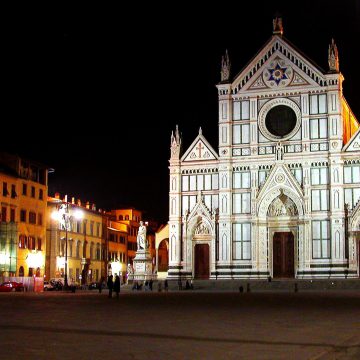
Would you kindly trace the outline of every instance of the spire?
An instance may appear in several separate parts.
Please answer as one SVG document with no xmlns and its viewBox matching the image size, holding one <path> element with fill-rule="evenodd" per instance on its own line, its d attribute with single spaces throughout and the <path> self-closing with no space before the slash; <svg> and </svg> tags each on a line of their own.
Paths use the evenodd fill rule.
<svg viewBox="0 0 360 360">
<path fill-rule="evenodd" d="M 180 158 L 181 146 L 181 136 L 179 132 L 178 125 L 176 125 L 175 136 L 173 131 L 172 130 L 171 137 L 171 159 L 178 159 Z"/>
<path fill-rule="evenodd" d="M 199 135 L 202 135 L 202 129 L 203 128 L 199 127 Z"/>
<path fill-rule="evenodd" d="M 221 82 L 228 82 L 230 77 L 230 68 L 231 66 L 228 54 L 228 53 L 227 49 L 224 56 L 222 56 L 221 67 Z"/>
<path fill-rule="evenodd" d="M 276 16 L 274 20 L 273 18 L 273 35 L 283 35 L 283 29 L 282 18 L 278 16 Z"/>
<path fill-rule="evenodd" d="M 180 144 L 181 144 L 181 139 L 178 127 L 178 125 L 176 125 L 175 138 L 177 143 Z"/>
<path fill-rule="evenodd" d="M 339 72 L 339 59 L 337 47 L 333 38 L 332 41 L 330 45 L 329 46 L 328 53 L 328 57 L 329 71 L 332 72 Z"/>
</svg>

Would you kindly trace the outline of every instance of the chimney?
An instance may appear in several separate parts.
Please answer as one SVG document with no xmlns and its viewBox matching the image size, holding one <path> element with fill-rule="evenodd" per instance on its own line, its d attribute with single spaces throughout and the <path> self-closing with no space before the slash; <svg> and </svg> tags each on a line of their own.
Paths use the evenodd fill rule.
<svg viewBox="0 0 360 360">
<path fill-rule="evenodd" d="M 86 203 L 86 208 L 89 209 L 90 209 L 90 204 L 88 200 Z"/>
<path fill-rule="evenodd" d="M 80 206 L 81 206 L 81 200 L 79 199 L 77 199 L 77 205 Z"/>
<path fill-rule="evenodd" d="M 71 203 L 74 204 L 75 204 L 75 197 L 72 197 L 71 199 Z"/>
<path fill-rule="evenodd" d="M 66 194 L 63 201 L 66 202 L 67 202 L 67 201 L 68 198 Z"/>
</svg>

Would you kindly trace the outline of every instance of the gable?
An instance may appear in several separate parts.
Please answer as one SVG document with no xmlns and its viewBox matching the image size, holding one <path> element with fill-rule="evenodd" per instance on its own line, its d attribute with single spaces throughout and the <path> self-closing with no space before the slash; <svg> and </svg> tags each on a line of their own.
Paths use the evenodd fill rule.
<svg viewBox="0 0 360 360">
<path fill-rule="evenodd" d="M 279 186 L 289 189 L 296 193 L 298 197 L 303 198 L 303 192 L 300 185 L 297 181 L 294 176 L 288 168 L 283 162 L 279 162 L 281 163 L 277 163 L 271 171 L 257 196 L 259 200 L 266 196 L 270 190 Z"/>
<path fill-rule="evenodd" d="M 266 89 L 275 90 L 286 87 L 307 86 L 326 86 L 326 79 L 323 70 L 306 57 L 290 43 L 282 37 L 276 35 L 272 37 L 268 43 L 263 48 L 243 70 L 236 77 L 232 84 L 234 94 L 244 91 Z"/>
<path fill-rule="evenodd" d="M 219 159 L 215 151 L 211 146 L 206 140 L 202 134 L 200 133 L 198 136 L 185 153 L 182 158 L 182 161 L 186 162 L 195 161 L 203 161 L 215 160 Z"/>
<path fill-rule="evenodd" d="M 278 52 L 275 52 L 258 71 L 259 74 L 254 81 L 250 80 L 240 91 L 247 91 L 252 90 L 256 91 L 263 90 L 275 90 L 287 87 L 306 86 L 318 86 L 318 84 L 307 75 L 293 65 L 285 56 Z"/>
<path fill-rule="evenodd" d="M 344 149 L 344 151 L 348 152 L 352 152 L 356 151 L 360 152 L 360 127 L 357 131 L 345 146 Z"/>
</svg>

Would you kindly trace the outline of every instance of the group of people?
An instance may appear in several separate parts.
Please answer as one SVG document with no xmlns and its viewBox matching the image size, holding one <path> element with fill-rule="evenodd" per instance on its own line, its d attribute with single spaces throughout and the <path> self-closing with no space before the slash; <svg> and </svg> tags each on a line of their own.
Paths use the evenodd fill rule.
<svg viewBox="0 0 360 360">
<path fill-rule="evenodd" d="M 144 290 L 147 291 L 152 291 L 153 289 L 153 281 L 152 279 L 148 281 L 145 281 L 144 286 Z M 139 281 L 134 281 L 132 288 L 132 290 L 142 290 L 143 284 L 138 282 Z"/>
<path fill-rule="evenodd" d="M 109 292 L 108 298 L 112 298 L 112 292 L 114 291 L 116 294 L 116 298 L 119 298 L 120 288 L 120 278 L 116 273 L 115 277 L 115 281 L 113 281 L 113 275 L 108 276 L 107 284 Z M 99 292 L 101 292 L 101 285 L 99 288 Z"/>
<path fill-rule="evenodd" d="M 188 280 L 186 280 L 185 289 L 186 290 L 192 290 L 193 288 L 193 283 L 192 278 L 190 284 Z M 181 279 L 179 279 L 178 282 L 178 288 L 179 290 L 183 290 L 183 287 Z"/>
</svg>

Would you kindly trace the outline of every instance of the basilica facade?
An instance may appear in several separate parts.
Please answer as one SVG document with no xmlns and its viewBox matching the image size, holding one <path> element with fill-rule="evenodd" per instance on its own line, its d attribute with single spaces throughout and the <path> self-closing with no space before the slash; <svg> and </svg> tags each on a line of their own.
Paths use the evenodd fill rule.
<svg viewBox="0 0 360 360">
<path fill-rule="evenodd" d="M 273 20 L 273 36 L 239 74 L 231 76 L 228 54 L 222 58 L 221 81 L 217 86 L 219 110 L 219 145 L 217 151 L 210 145 L 200 130 L 192 145 L 183 153 L 178 127 L 171 137 L 169 212 L 169 279 L 201 278 L 220 279 L 253 278 L 353 278 L 359 276 L 360 214 L 360 126 L 344 97 L 342 89 L 343 76 L 339 69 L 339 58 L 336 44 L 332 40 L 328 53 L 328 71 L 323 70 L 300 51 L 284 37 L 281 18 Z"/>
</svg>

